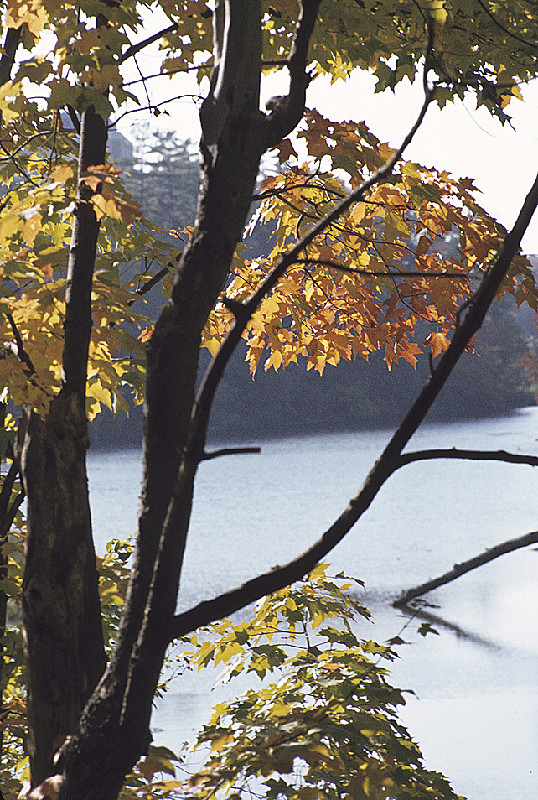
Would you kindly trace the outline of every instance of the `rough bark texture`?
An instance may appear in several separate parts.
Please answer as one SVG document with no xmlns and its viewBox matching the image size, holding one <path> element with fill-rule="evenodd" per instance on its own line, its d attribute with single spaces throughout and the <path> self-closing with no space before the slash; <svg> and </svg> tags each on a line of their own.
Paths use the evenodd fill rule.
<svg viewBox="0 0 538 800">
<path fill-rule="evenodd" d="M 28 540 L 23 589 L 23 612 L 27 666 L 29 741 L 32 782 L 36 785 L 51 773 L 54 753 L 64 737 L 76 729 L 81 711 L 104 669 L 104 658 L 94 550 L 92 542 L 85 467 L 87 436 L 85 419 L 81 420 L 73 398 L 61 398 L 55 403 L 45 421 L 34 415 L 28 419 L 20 459 L 26 491 L 29 496 L 28 515 Z"/>
<path fill-rule="evenodd" d="M 234 251 L 246 221 L 264 144 L 265 117 L 259 110 L 259 91 L 261 52 L 260 4 L 246 1 L 217 4 L 216 48 L 217 56 L 211 92 L 202 109 L 203 138 L 201 144 L 202 163 L 198 214 L 195 231 L 181 262 L 173 292 L 173 303 L 162 313 L 149 346 L 144 446 L 144 477 L 134 569 L 116 651 L 105 676 L 83 717 L 80 733 L 68 751 L 62 798 L 114 798 L 126 773 L 147 747 L 153 695 L 168 642 L 167 632 L 175 610 L 178 584 L 187 532 L 196 462 L 180 466 L 187 441 L 197 372 L 201 330 L 225 283 Z M 180 522 L 164 525 L 174 490 L 182 495 Z M 106 736 L 96 734 L 97 729 L 108 731 Z"/>
</svg>

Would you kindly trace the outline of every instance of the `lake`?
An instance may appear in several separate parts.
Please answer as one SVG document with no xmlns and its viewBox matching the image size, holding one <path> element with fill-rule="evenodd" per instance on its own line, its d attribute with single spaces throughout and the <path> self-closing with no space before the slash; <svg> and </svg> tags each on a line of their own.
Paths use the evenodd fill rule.
<svg viewBox="0 0 538 800">
<path fill-rule="evenodd" d="M 402 711 L 402 719 L 422 748 L 428 768 L 443 771 L 458 792 L 472 800 L 530 800 L 538 796 L 538 551 L 532 547 L 507 555 L 430 594 L 427 599 L 436 605 L 438 635 L 418 636 L 418 623 L 389 606 L 400 591 L 444 572 L 454 565 L 500 542 L 537 529 L 538 515 L 537 472 L 528 466 L 457 461 L 434 461 L 409 465 L 393 475 L 359 523 L 327 559 L 337 569 L 364 580 L 367 586 L 359 599 L 372 610 L 375 626 L 369 625 L 364 635 L 383 642 L 406 626 L 400 657 L 391 669 L 395 685 L 416 691 Z M 390 437 L 390 431 L 358 432 L 262 441 L 262 454 L 221 458 L 201 464 L 180 592 L 181 610 L 221 592 L 299 553 L 321 534 L 347 504 Z M 141 469 L 140 451 L 89 452 L 89 469 L 93 519 L 99 551 L 110 537 L 124 538 L 135 531 Z M 538 408 L 532 407 L 500 419 L 425 425 L 412 440 L 409 450 L 430 447 L 469 447 L 538 455 Z M 212 675 L 179 677 L 154 714 L 155 741 L 176 748 L 207 718 L 211 706 L 230 693 L 234 684 L 211 690 Z"/>
</svg>

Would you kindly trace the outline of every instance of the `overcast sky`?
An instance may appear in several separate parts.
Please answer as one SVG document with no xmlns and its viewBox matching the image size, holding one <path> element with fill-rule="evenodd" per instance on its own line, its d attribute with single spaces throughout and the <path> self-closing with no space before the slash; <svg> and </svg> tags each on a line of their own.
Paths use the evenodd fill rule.
<svg viewBox="0 0 538 800">
<path fill-rule="evenodd" d="M 507 228 L 511 227 L 538 170 L 538 83 L 524 88 L 524 102 L 514 99 L 508 109 L 513 118 L 513 128 L 493 120 L 485 110 L 476 111 L 472 95 L 463 103 L 459 101 L 447 105 L 442 111 L 433 105 L 405 156 L 425 166 L 446 170 L 458 176 L 471 177 L 482 193 L 479 202 Z M 394 95 L 390 90 L 375 95 L 373 76 L 357 71 L 348 82 L 338 81 L 331 86 L 328 80 L 318 79 L 309 87 L 308 104 L 335 121 L 344 120 L 365 121 L 378 138 L 398 147 L 413 123 L 420 108 L 423 96 L 420 85 L 411 86 L 408 81 L 403 81 Z M 201 92 L 192 76 L 177 76 L 173 79 L 161 78 L 151 81 L 152 102 L 158 102 L 173 95 L 185 94 L 184 100 L 164 107 L 171 115 L 151 118 L 151 123 L 176 130 L 181 139 L 199 138 L 198 107 L 194 97 Z M 528 253 L 538 253 L 538 216 L 536 215 L 523 241 L 523 250 Z M 138 61 L 144 75 L 158 71 L 157 59 L 149 53 Z M 126 116 L 117 126 L 128 137 L 135 117 L 144 118 L 144 114 Z M 264 88 L 264 98 L 285 91 L 273 81 Z"/>
</svg>

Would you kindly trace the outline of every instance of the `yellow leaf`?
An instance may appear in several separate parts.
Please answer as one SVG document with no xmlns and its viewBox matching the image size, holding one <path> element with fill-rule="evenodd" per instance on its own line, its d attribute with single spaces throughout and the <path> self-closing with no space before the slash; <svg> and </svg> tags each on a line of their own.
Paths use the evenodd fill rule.
<svg viewBox="0 0 538 800">
<path fill-rule="evenodd" d="M 211 740 L 210 746 L 212 751 L 220 752 L 226 745 L 234 740 L 234 736 L 231 734 L 223 734 Z"/>
<path fill-rule="evenodd" d="M 104 387 L 99 379 L 88 383 L 87 390 L 87 395 L 96 399 L 98 402 L 103 404 L 109 408 L 112 408 L 112 396 L 110 391 Z"/>
<path fill-rule="evenodd" d="M 29 0 L 26 2 L 19 2 L 19 0 L 8 0 L 8 6 L 6 16 L 7 27 L 19 29 L 25 23 L 30 32 L 37 36 L 43 29 L 47 22 L 47 15 L 42 4 L 33 0 Z"/>
<path fill-rule="evenodd" d="M 74 176 L 74 168 L 66 164 L 60 164 L 54 168 L 50 175 L 51 180 L 54 182 L 64 183 L 68 180 Z"/>
<path fill-rule="evenodd" d="M 446 335 L 442 332 L 432 332 L 426 339 L 425 343 L 430 345 L 432 349 L 432 357 L 435 358 L 439 354 L 447 349 L 450 343 Z"/>
</svg>

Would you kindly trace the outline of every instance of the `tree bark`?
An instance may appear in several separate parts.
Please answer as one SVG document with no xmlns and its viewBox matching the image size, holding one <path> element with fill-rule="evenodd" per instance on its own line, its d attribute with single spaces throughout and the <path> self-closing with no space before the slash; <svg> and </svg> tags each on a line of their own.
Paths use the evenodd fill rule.
<svg viewBox="0 0 538 800">
<path fill-rule="evenodd" d="M 32 786 L 38 785 L 53 772 L 53 756 L 63 739 L 75 730 L 82 710 L 104 669 L 105 664 L 98 595 L 96 565 L 91 530 L 85 463 L 85 453 L 88 439 L 85 419 L 81 419 L 75 396 L 62 396 L 55 401 L 45 421 L 34 414 L 27 416 L 20 462 L 28 503 L 28 535 L 23 586 L 23 615 L 27 669 L 29 748 Z"/>
</svg>

